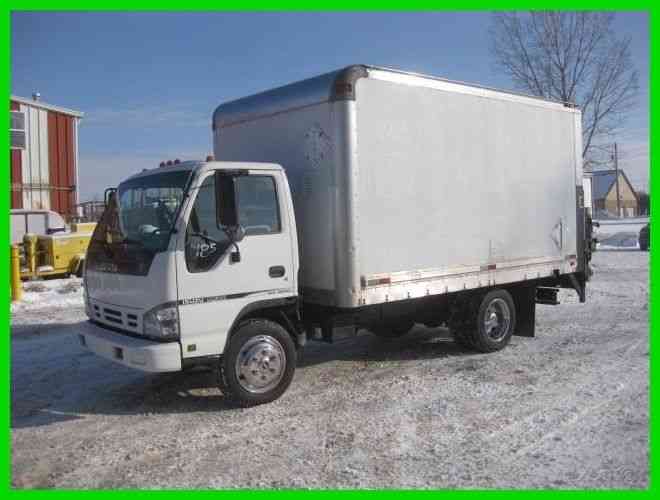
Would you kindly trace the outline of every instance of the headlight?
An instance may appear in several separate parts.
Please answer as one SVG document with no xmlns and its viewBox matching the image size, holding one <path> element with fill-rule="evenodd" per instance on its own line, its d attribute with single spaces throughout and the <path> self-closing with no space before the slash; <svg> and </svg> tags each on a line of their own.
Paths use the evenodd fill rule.
<svg viewBox="0 0 660 500">
<path fill-rule="evenodd" d="M 143 331 L 145 336 L 160 339 L 179 339 L 179 323 L 178 308 L 176 303 L 171 302 L 157 306 L 146 313 L 143 317 Z"/>
</svg>

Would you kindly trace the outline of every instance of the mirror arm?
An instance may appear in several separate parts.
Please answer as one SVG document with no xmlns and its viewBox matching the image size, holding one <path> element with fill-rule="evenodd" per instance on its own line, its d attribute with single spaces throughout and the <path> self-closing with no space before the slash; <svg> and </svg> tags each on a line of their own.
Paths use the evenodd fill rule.
<svg viewBox="0 0 660 500">
<path fill-rule="evenodd" d="M 231 252 L 230 257 L 231 263 L 237 263 L 241 261 L 241 257 L 240 250 L 238 244 L 236 240 L 236 235 L 232 228 L 224 227 L 222 229 L 227 236 L 230 242 L 230 246 L 233 246 L 235 250 Z"/>
<path fill-rule="evenodd" d="M 231 263 L 237 263 L 241 261 L 241 257 L 240 250 L 236 241 L 232 239 L 230 244 L 234 246 L 235 251 L 231 252 L 230 257 Z"/>
</svg>

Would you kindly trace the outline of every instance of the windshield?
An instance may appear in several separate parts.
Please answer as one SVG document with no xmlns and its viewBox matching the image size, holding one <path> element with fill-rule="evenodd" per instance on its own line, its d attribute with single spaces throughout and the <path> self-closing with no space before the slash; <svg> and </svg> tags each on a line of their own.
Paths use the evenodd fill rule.
<svg viewBox="0 0 660 500">
<path fill-rule="evenodd" d="M 167 245 L 183 195 L 190 171 L 178 171 L 143 177 L 127 181 L 119 186 L 117 193 L 118 217 L 118 231 L 120 236 L 129 242 L 141 244 L 145 247 L 154 251 L 163 251 Z"/>
<path fill-rule="evenodd" d="M 108 201 L 107 207 L 92 237 L 88 251 L 87 264 L 89 270 L 146 275 L 155 254 L 166 250 L 192 170 L 171 171 L 135 178 L 122 183 Z"/>
</svg>

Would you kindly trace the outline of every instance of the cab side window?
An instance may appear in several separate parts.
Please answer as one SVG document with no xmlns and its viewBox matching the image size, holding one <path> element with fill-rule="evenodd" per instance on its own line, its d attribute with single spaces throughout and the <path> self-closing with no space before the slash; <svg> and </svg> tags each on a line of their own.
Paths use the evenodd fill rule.
<svg viewBox="0 0 660 500">
<path fill-rule="evenodd" d="M 218 227 L 216 217 L 215 175 L 210 175 L 203 182 L 199 189 L 191 212 L 186 231 L 185 242 L 185 260 L 189 272 L 202 272 L 210 270 L 225 253 L 230 243 L 226 233 Z"/>
<path fill-rule="evenodd" d="M 249 175 L 235 177 L 235 185 L 238 209 L 238 222 L 244 227 L 246 236 L 279 233 L 281 229 L 281 223 L 274 177 L 265 175 Z"/>
</svg>

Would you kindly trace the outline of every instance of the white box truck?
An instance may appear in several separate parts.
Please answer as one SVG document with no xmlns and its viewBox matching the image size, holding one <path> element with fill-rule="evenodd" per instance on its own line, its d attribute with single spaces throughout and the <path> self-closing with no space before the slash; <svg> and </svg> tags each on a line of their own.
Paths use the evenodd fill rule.
<svg viewBox="0 0 660 500">
<path fill-rule="evenodd" d="M 118 185 L 89 246 L 85 276 L 86 306 L 90 320 L 80 342 L 101 356 L 144 371 L 179 371 L 202 363 L 216 367 L 223 392 L 243 405 L 276 400 L 290 384 L 296 364 L 296 350 L 311 338 L 329 342 L 363 328 L 383 337 L 403 336 L 416 323 L 449 326 L 458 342 L 476 351 L 489 352 L 505 348 L 512 335 L 534 336 L 536 304 L 556 304 L 559 287 L 574 288 L 583 302 L 589 272 L 583 209 L 580 111 L 572 106 L 437 78 L 363 65 L 357 65 L 218 106 L 213 116 L 214 161 L 173 163 L 142 172 Z"/>
</svg>

